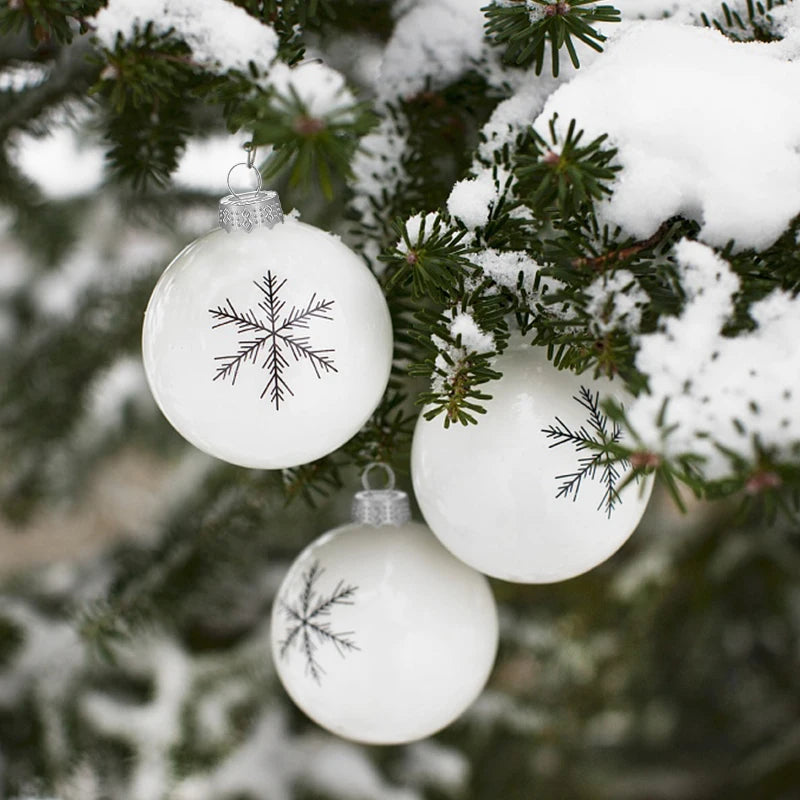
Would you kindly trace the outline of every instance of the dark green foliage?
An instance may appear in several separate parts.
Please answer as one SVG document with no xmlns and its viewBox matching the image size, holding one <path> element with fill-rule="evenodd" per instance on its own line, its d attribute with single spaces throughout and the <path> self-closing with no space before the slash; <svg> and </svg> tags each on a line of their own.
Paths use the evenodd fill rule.
<svg viewBox="0 0 800 800">
<path fill-rule="evenodd" d="M 407 473 L 407 464 L 413 430 L 417 416 L 407 394 L 390 387 L 379 406 L 360 431 L 337 452 L 309 464 L 283 470 L 283 487 L 287 505 L 300 497 L 313 508 L 345 487 L 345 477 L 354 467 L 360 472 L 369 464 L 377 462 L 388 464 L 399 474 Z"/>
<path fill-rule="evenodd" d="M 93 91 L 99 93 L 108 100 L 114 112 L 122 112 L 131 106 L 135 109 L 156 109 L 188 89 L 192 82 L 192 75 L 197 66 L 192 60 L 189 47 L 170 33 L 158 33 L 150 22 L 142 29 L 136 28 L 132 38 L 128 41 L 118 34 L 113 50 L 104 50 L 102 55 L 105 66 Z"/>
<path fill-rule="evenodd" d="M 730 242 L 722 251 L 721 255 L 739 276 L 745 288 L 736 295 L 734 314 L 725 327 L 725 333 L 733 336 L 742 331 L 755 329 L 755 324 L 749 313 L 750 306 L 776 289 L 780 289 L 796 295 L 800 290 L 800 251 L 796 245 L 798 233 L 800 229 L 800 217 L 796 217 L 791 223 L 784 234 L 771 246 L 760 251 L 750 249 L 734 251 L 734 242 Z"/>
<path fill-rule="evenodd" d="M 390 217 L 407 216 L 419 210 L 432 211 L 444 204 L 454 182 L 463 176 L 470 166 L 472 152 L 477 144 L 480 129 L 503 96 L 488 85 L 484 76 L 476 69 L 466 73 L 458 82 L 436 90 L 429 88 L 403 100 L 398 111 L 402 116 L 409 135 L 408 148 L 409 156 L 405 165 L 410 183 L 402 198 L 395 198 Z"/>
<path fill-rule="evenodd" d="M 122 352 L 132 352 L 139 347 L 142 309 L 152 286 L 152 278 L 148 276 L 139 281 L 87 291 L 77 307 L 75 318 L 54 322 L 20 304 L 18 325 L 19 344 L 13 357 L 0 360 L 0 425 L 3 431 L 0 447 L 5 465 L 0 474 L 0 498 L 6 517 L 21 523 L 51 493 L 48 461 L 69 444 L 75 421 L 83 414 L 87 393 L 94 379 Z M 73 457 L 74 479 L 83 472 L 77 469 L 77 452 Z"/>
<path fill-rule="evenodd" d="M 203 79 L 198 67 L 192 60 L 189 48 L 170 34 L 159 34 L 149 22 L 142 30 L 137 29 L 129 42 L 118 36 L 114 49 L 103 51 L 105 66 L 93 91 L 106 99 L 110 105 L 105 134 L 110 146 L 107 156 L 118 178 L 129 182 L 138 190 L 150 185 L 165 186 L 176 167 L 186 140 L 192 129 L 188 96 L 202 85 Z"/>
<path fill-rule="evenodd" d="M 24 634 L 22 630 L 10 620 L 0 615 L 0 668 L 8 664 L 24 642 Z"/>
<path fill-rule="evenodd" d="M 471 152 L 477 144 L 481 126 L 502 96 L 486 84 L 485 78 L 475 71 L 469 71 L 459 82 L 437 90 L 427 89 L 396 104 L 389 105 L 381 111 L 391 118 L 397 129 L 409 138 L 401 159 L 402 178 L 397 188 L 372 199 L 381 228 L 361 226 L 361 233 L 389 249 L 398 240 L 397 219 L 404 219 L 420 211 L 433 211 L 445 203 L 453 184 L 469 169 Z"/>
<path fill-rule="evenodd" d="M 624 268 L 634 274 L 635 282 L 624 289 L 637 286 L 646 292 L 649 302 L 642 314 L 639 331 L 643 333 L 654 331 L 661 316 L 679 314 L 684 299 L 680 291 L 678 277 L 670 254 L 675 242 L 696 233 L 697 225 L 678 218 L 666 221 L 648 240 L 637 241 L 605 226 L 601 229 L 591 217 L 588 224 L 579 220 L 560 221 L 552 236 L 542 241 L 541 257 L 548 266 L 543 270 L 544 275 L 556 278 L 561 286 L 543 296 L 539 304 L 535 344 L 546 345 L 554 365 L 580 372 L 590 368 L 609 376 L 620 375 L 635 393 L 644 387 L 644 380 L 634 367 L 636 349 L 628 332 L 618 329 L 598 336 L 596 322 L 606 322 L 601 315 L 599 320 L 588 313 L 583 290 L 602 275 L 612 276 L 615 270 Z M 566 307 L 571 310 L 568 316 L 560 312 Z"/>
<path fill-rule="evenodd" d="M 287 505 L 300 498 L 312 507 L 316 507 L 317 503 L 329 497 L 343 487 L 340 467 L 336 460 L 328 456 L 310 463 L 283 470 L 283 484 Z"/>
<path fill-rule="evenodd" d="M 252 140 L 256 146 L 272 145 L 274 151 L 260 169 L 267 180 L 273 179 L 283 171 L 288 169 L 290 185 L 308 188 L 314 180 L 329 200 L 333 198 L 335 181 L 350 176 L 350 160 L 360 137 L 367 133 L 376 122 L 367 104 L 361 103 L 347 103 L 325 117 L 315 117 L 290 85 L 288 97 L 277 93 L 257 92 L 249 102 L 242 104 L 231 124 L 233 128 L 245 127 L 253 131 Z M 294 69 L 304 69 L 302 63 Z"/>
<path fill-rule="evenodd" d="M 389 289 L 400 284 L 410 285 L 414 298 L 429 297 L 440 303 L 444 303 L 452 287 L 464 270 L 473 266 L 464 258 L 469 249 L 461 244 L 465 232 L 449 229 L 438 216 L 431 221 L 423 216 L 416 237 L 412 239 L 404 223 L 398 220 L 394 226 L 398 237 L 398 245 L 381 256 L 381 260 L 388 263 L 391 277 L 388 284 Z"/>
<path fill-rule="evenodd" d="M 423 412 L 428 421 L 442 414 L 445 428 L 456 422 L 466 425 L 477 423 L 477 415 L 486 413 L 485 403 L 493 397 L 480 388 L 491 381 L 501 378 L 503 374 L 492 368 L 494 353 L 479 353 L 463 349 L 455 356 L 447 352 L 441 354 L 432 344 L 429 348 L 431 354 L 426 361 L 411 368 L 410 374 L 433 378 L 435 387 L 430 391 L 421 393 L 417 402 L 431 407 Z M 449 344 L 452 337 L 442 323 L 437 324 L 428 319 L 427 324 L 447 335 L 441 339 Z M 441 381 L 442 389 L 437 388 L 437 378 Z M 440 358 L 443 363 L 437 363 Z"/>
<path fill-rule="evenodd" d="M 593 27 L 591 23 L 620 21 L 620 12 L 611 5 L 594 5 L 593 0 L 560 0 L 556 3 L 545 0 L 533 0 L 541 12 L 534 11 L 526 0 L 515 0 L 512 4 L 495 2 L 482 8 L 487 18 L 485 25 L 487 34 L 496 44 L 505 46 L 504 61 L 524 67 L 534 64 L 537 76 L 541 73 L 548 41 L 551 49 L 551 67 L 553 76 L 559 76 L 560 50 L 565 47 L 574 67 L 578 69 L 580 65 L 573 38 L 599 52 L 606 37 Z"/>
<path fill-rule="evenodd" d="M 77 27 L 82 34 L 88 30 L 87 18 L 93 16 L 106 4 L 106 0 L 8 0 L 4 8 L 0 9 L 0 33 L 26 31 L 33 46 L 48 44 L 53 39 L 59 42 L 71 43 Z"/>
<path fill-rule="evenodd" d="M 250 0 L 232 0 L 235 4 L 243 8 L 253 16 L 273 26 L 279 38 L 279 58 L 289 64 L 295 64 L 302 60 L 305 53 L 305 47 L 302 31 L 310 26 L 323 22 L 328 23 L 336 19 L 336 7 L 332 0 Z"/>
<path fill-rule="evenodd" d="M 80 210 L 68 203 L 46 202 L 36 187 L 19 172 L 0 149 L 0 201 L 12 214 L 12 229 L 31 250 L 36 259 L 46 266 L 51 266 L 66 253 L 73 242 L 75 233 L 73 227 Z"/>
<path fill-rule="evenodd" d="M 345 451 L 359 471 L 371 463 L 380 462 L 394 467 L 395 471 L 401 474 L 407 472 L 407 466 L 412 434 L 417 415 L 408 395 L 404 392 L 394 388 L 390 381 L 390 387 L 381 403 L 359 433 L 345 445 Z"/>
<path fill-rule="evenodd" d="M 115 576 L 104 602 L 76 608 L 76 621 L 88 645 L 100 656 L 114 659 L 114 645 L 134 633 L 149 629 L 170 630 L 193 652 L 231 646 L 262 622 L 271 601 L 258 577 L 267 561 L 296 555 L 309 531 L 319 532 L 340 522 L 318 493 L 316 509 L 297 504 L 287 507 L 281 474 L 223 466 L 212 472 L 164 523 L 164 537 L 152 548 L 126 546 L 114 555 Z"/>
<path fill-rule="evenodd" d="M 724 1 L 721 5 L 721 14 L 716 17 L 711 17 L 703 11 L 700 16 L 703 23 L 706 27 L 714 27 L 729 38 L 735 41 L 760 41 L 765 42 L 774 41 L 779 38 L 773 26 L 773 21 L 769 13 L 774 8 L 785 5 L 785 0 L 745 0 L 746 6 L 746 14 L 741 13 L 739 4 L 730 5 Z"/>
<path fill-rule="evenodd" d="M 13 787 L 32 787 L 46 783 L 50 776 L 46 757 L 40 744 L 43 736 L 43 727 L 41 717 L 34 697 L 27 691 L 10 710 L 0 709 L 0 740 L 3 744 L 4 764 L 3 786 L 8 786 L 13 792 Z"/>
<path fill-rule="evenodd" d="M 575 132 L 576 121 L 571 119 L 564 142 L 560 142 L 555 127 L 557 114 L 549 122 L 551 143 L 547 142 L 538 132 L 531 128 L 529 143 L 521 149 L 516 159 L 515 171 L 518 181 L 518 194 L 532 210 L 544 213 L 555 207 L 563 219 L 584 214 L 591 209 L 591 204 L 611 194 L 610 184 L 621 167 L 612 163 L 618 151 L 614 148 L 603 148 L 608 136 L 602 135 L 585 145 L 580 145 L 584 131 Z"/>
<path fill-rule="evenodd" d="M 427 354 L 424 360 L 411 366 L 409 374 L 427 377 L 432 383 L 431 391 L 420 393 L 417 403 L 431 407 L 423 413 L 427 420 L 443 414 L 445 428 L 456 421 L 464 425 L 477 423 L 476 415 L 485 413 L 485 404 L 492 396 L 483 391 L 484 385 L 501 377 L 501 373 L 493 368 L 493 357 L 504 350 L 508 337 L 506 317 L 512 308 L 504 295 L 491 291 L 489 282 L 482 282 L 474 289 L 467 289 L 462 278 L 456 291 L 451 292 L 449 307 L 441 312 L 423 310 L 416 315 L 424 332 L 415 334 L 419 345 Z M 459 313 L 469 313 L 484 333 L 492 333 L 494 348 L 482 353 L 463 345 L 461 333 L 453 335 L 450 325 Z"/>
</svg>

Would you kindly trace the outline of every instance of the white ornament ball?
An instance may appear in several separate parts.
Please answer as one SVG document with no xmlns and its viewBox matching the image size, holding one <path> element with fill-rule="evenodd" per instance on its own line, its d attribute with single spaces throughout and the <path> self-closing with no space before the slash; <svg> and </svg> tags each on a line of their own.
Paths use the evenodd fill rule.
<svg viewBox="0 0 800 800">
<path fill-rule="evenodd" d="M 585 444 L 605 437 L 625 443 L 625 435 L 603 412 L 600 404 L 611 396 L 624 403 L 622 384 L 554 368 L 547 360 L 543 348 L 514 343 L 495 362 L 503 377 L 487 389 L 493 397 L 477 425 L 444 427 L 441 416 L 427 422 L 421 414 L 413 438 L 411 464 L 414 489 L 423 517 L 446 548 L 461 560 L 485 574 L 513 582 L 542 583 L 560 581 L 588 571 L 610 557 L 632 534 L 643 514 L 653 487 L 650 478 L 620 487 L 630 467 L 620 463 L 612 465 Z"/>
<path fill-rule="evenodd" d="M 370 744 L 399 744 L 429 736 L 455 720 L 481 692 L 493 665 L 498 641 L 498 619 L 493 595 L 485 577 L 452 557 L 422 523 L 409 522 L 384 527 L 355 523 L 342 526 L 320 537 L 300 554 L 281 585 L 272 613 L 272 651 L 278 674 L 291 699 L 316 723 L 342 737 Z"/>
<path fill-rule="evenodd" d="M 163 413 L 180 434 L 201 450 L 231 463 L 247 467 L 273 469 L 308 463 L 333 451 L 356 434 L 380 402 L 389 378 L 393 345 L 391 319 L 381 288 L 360 258 L 333 235 L 291 218 L 270 228 L 256 226 L 251 231 L 217 229 L 188 245 L 169 265 L 154 288 L 146 313 L 143 331 L 143 360 L 150 388 Z"/>
</svg>

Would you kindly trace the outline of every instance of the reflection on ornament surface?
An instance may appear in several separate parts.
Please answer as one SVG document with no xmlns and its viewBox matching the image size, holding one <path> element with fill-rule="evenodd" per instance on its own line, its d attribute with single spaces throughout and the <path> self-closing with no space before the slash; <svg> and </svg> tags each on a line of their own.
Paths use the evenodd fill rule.
<svg viewBox="0 0 800 800">
<path fill-rule="evenodd" d="M 631 466 L 626 460 L 614 461 L 607 446 L 624 442 L 624 432 L 601 411 L 605 398 L 625 399 L 622 384 L 554 368 L 546 359 L 543 349 L 516 343 L 497 359 L 496 366 L 504 375 L 487 390 L 493 397 L 477 425 L 444 427 L 441 418 L 417 421 L 412 450 L 412 471 L 415 493 L 424 517 L 442 543 L 462 561 L 491 576 L 517 582 L 542 583 L 562 580 L 581 574 L 607 559 L 628 539 L 641 518 L 652 490 L 652 478 L 623 485 Z"/>
<path fill-rule="evenodd" d="M 272 228 L 256 227 L 249 232 L 216 230 L 188 245 L 165 270 L 154 290 L 146 312 L 143 333 L 143 356 L 148 382 L 159 407 L 181 435 L 202 450 L 239 466 L 273 469 L 294 466 L 320 458 L 345 443 L 361 428 L 381 400 L 388 380 L 393 346 L 391 322 L 382 290 L 362 260 L 333 235 L 290 218 Z"/>
</svg>

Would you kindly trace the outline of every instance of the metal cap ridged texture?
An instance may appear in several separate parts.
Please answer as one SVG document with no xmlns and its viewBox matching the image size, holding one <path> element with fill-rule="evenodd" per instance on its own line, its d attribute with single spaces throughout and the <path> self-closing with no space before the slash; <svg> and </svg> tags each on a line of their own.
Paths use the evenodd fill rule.
<svg viewBox="0 0 800 800">
<path fill-rule="evenodd" d="M 408 494 L 400 490 L 388 489 L 375 490 L 369 489 L 356 493 L 353 499 L 352 510 L 352 518 L 353 522 L 378 526 L 384 526 L 388 525 L 399 526 L 410 520 L 411 516 Z"/>
<path fill-rule="evenodd" d="M 284 217 L 279 197 L 276 191 L 258 191 L 227 195 L 220 200 L 219 207 L 219 225 L 228 232 L 237 231 L 251 232 L 254 228 L 271 228 L 284 221 Z"/>
</svg>

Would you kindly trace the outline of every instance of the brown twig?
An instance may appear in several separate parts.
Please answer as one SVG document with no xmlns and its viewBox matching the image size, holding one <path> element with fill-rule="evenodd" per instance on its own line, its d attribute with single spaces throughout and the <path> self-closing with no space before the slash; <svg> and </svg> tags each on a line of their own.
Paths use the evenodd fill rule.
<svg viewBox="0 0 800 800">
<path fill-rule="evenodd" d="M 670 219 L 666 221 L 658 228 L 656 232 L 646 239 L 635 243 L 627 247 L 612 251 L 593 258 L 582 257 L 573 259 L 571 263 L 574 268 L 581 269 L 588 267 L 595 271 L 601 271 L 611 264 L 626 260 L 642 251 L 652 247 L 661 241 L 672 227 L 674 220 Z"/>
</svg>

